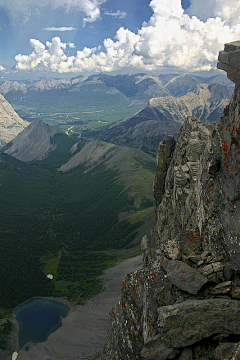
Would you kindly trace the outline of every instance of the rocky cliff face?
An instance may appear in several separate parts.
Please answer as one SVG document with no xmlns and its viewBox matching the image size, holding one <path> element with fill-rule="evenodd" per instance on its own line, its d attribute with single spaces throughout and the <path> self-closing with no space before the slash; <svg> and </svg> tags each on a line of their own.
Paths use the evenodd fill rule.
<svg viewBox="0 0 240 360">
<path fill-rule="evenodd" d="M 29 124 L 28 122 L 21 119 L 20 116 L 16 113 L 12 107 L 0 93 L 0 148 L 17 136 L 17 134 L 23 130 Z"/>
<path fill-rule="evenodd" d="M 143 269 L 127 275 L 122 285 L 122 295 L 119 304 L 114 307 L 110 315 L 110 328 L 107 336 L 102 359 L 154 359 L 203 360 L 240 359 L 240 221 L 240 122 L 240 83 L 235 79 L 239 78 L 240 49 L 239 44 L 228 44 L 220 55 L 218 68 L 225 68 L 226 64 L 229 78 L 235 81 L 236 86 L 229 105 L 224 109 L 224 114 L 219 123 L 210 123 L 204 124 L 194 116 L 189 117 L 180 130 L 176 143 L 171 135 L 159 145 L 157 168 L 154 184 L 155 207 L 157 222 L 151 233 L 143 237 L 142 246 L 144 265 Z M 229 56 L 235 59 L 234 70 L 226 60 Z"/>
</svg>

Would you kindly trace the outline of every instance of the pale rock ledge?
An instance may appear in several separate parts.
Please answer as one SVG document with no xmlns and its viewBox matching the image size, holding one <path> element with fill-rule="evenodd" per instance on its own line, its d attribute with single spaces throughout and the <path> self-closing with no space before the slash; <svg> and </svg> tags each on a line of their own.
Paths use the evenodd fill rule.
<svg viewBox="0 0 240 360">
<path fill-rule="evenodd" d="M 238 86 L 240 86 L 240 41 L 237 41 L 226 44 L 225 43 L 224 50 L 219 52 L 219 54 L 217 68 L 223 70 L 227 72 L 227 77 L 232 81 Z"/>
</svg>

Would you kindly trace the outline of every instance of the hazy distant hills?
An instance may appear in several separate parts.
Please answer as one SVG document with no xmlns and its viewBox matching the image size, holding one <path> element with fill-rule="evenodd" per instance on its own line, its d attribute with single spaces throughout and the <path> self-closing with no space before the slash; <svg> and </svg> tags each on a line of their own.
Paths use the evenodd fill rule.
<svg viewBox="0 0 240 360">
<path fill-rule="evenodd" d="M 125 118 L 131 116 L 146 106 L 150 98 L 158 96 L 165 96 L 171 94 L 157 76 L 152 76 L 144 74 L 126 75 L 113 76 L 102 74 L 85 77 L 81 76 L 70 79 L 49 79 L 47 78 L 28 81 L 0 81 L 0 91 L 11 104 L 18 113 L 21 118 L 30 122 L 39 119 L 51 125 L 56 126 L 69 134 L 80 133 L 84 130 L 98 128 Z"/>
<path fill-rule="evenodd" d="M 134 147 L 146 151 L 156 151 L 158 143 L 170 133 L 177 137 L 180 126 L 189 115 L 195 115 L 203 121 L 219 121 L 224 108 L 229 101 L 232 90 L 231 82 L 224 74 L 206 78 L 188 74 L 178 75 L 173 74 L 154 76 L 143 74 L 110 76 L 105 74 L 99 74 L 86 77 L 81 76 L 70 79 L 44 79 L 21 82 L 13 81 L 0 81 L 0 90 L 23 117 L 29 120 L 42 119 L 46 124 L 53 125 L 70 135 L 76 135 L 80 134 L 91 139 L 98 138 L 108 142 L 124 146 Z"/>
<path fill-rule="evenodd" d="M 93 103 L 101 103 L 102 100 L 108 104 L 110 101 L 130 103 L 133 100 L 148 100 L 153 97 L 168 96 L 168 95 L 179 96 L 183 95 L 192 90 L 196 86 L 201 83 L 208 83 L 206 84 L 217 83 L 229 87 L 233 87 L 231 82 L 225 75 L 218 75 L 208 78 L 200 77 L 188 74 L 180 75 L 173 75 L 175 74 L 154 76 L 145 74 L 123 75 L 112 76 L 105 74 L 99 74 L 86 77 L 81 76 L 70 79 L 54 79 L 46 78 L 38 80 L 24 81 L 8 81 L 6 80 L 0 81 L 0 93 L 4 95 L 8 101 L 23 105 L 30 105 L 34 106 L 43 102 L 45 106 L 51 106 L 53 99 L 60 106 L 67 103 L 71 96 L 71 106 L 83 104 L 87 106 Z M 99 95 L 104 92 L 104 98 Z M 87 97 L 90 93 L 93 97 Z"/>
<path fill-rule="evenodd" d="M 172 134 L 176 137 L 181 126 L 188 116 L 196 116 L 204 122 L 213 121 L 218 122 L 223 113 L 223 110 L 228 103 L 231 97 L 231 91 L 224 86 L 216 83 L 207 84 L 201 83 L 196 86 L 192 91 L 180 97 L 169 96 L 153 98 L 149 100 L 149 105 L 135 115 L 122 121 L 117 122 L 98 131 L 94 132 L 85 132 L 85 135 L 100 138 L 108 142 L 124 146 L 134 147 L 146 151 L 152 151 L 156 152 L 159 141 L 164 139 L 168 134 Z M 175 81 L 178 83 L 180 81 L 178 76 Z M 193 84 L 191 76 L 189 84 Z"/>
<path fill-rule="evenodd" d="M 0 93 L 4 95 L 8 101 L 16 106 L 19 105 L 35 107 L 41 106 L 52 107 L 54 102 L 54 107 L 61 107 L 71 105 L 72 108 L 83 104 L 86 108 L 89 106 L 99 106 L 126 105 L 130 105 L 133 100 L 142 100 L 142 104 L 154 96 L 165 96 L 170 94 L 157 76 L 152 76 L 144 74 L 111 76 L 102 74 L 85 77 L 80 76 L 72 79 L 63 79 L 59 80 L 51 79 L 45 79 L 22 82 L 12 81 L 0 81 Z"/>
<path fill-rule="evenodd" d="M 0 148 L 4 145 L 10 141 L 29 124 L 27 121 L 22 120 L 5 98 L 0 94 Z"/>
<path fill-rule="evenodd" d="M 197 85 L 202 83 L 209 84 L 213 84 L 213 83 L 225 86 L 225 87 L 229 88 L 230 92 L 234 90 L 234 85 L 225 75 L 221 75 L 221 74 L 206 78 L 201 77 L 189 74 L 185 74 L 181 75 L 174 76 L 170 79 L 166 79 L 169 80 L 165 84 L 166 87 L 173 96 L 181 96 L 193 90 Z M 164 82 L 164 77 L 163 80 Z"/>
</svg>

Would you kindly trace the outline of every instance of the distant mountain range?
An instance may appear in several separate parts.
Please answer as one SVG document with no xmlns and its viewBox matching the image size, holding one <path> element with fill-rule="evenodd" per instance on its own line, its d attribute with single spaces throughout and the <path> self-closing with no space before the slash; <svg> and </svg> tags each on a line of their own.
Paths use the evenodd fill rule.
<svg viewBox="0 0 240 360">
<path fill-rule="evenodd" d="M 224 86 L 216 83 L 209 84 L 209 85 L 202 83 L 196 86 L 192 91 L 182 96 L 177 97 L 153 98 L 149 100 L 149 105 L 157 109 L 165 119 L 180 122 L 182 125 L 188 116 L 197 116 L 203 123 L 211 121 L 215 121 L 218 122 L 223 113 L 223 110 L 231 98 L 232 92 Z"/>
<path fill-rule="evenodd" d="M 139 110 L 147 105 L 149 100 L 154 97 L 177 96 L 181 96 L 192 90 L 200 83 L 216 83 L 232 89 L 232 83 L 225 75 L 218 75 L 208 78 L 204 78 L 188 74 L 180 75 L 175 74 L 154 76 L 145 74 L 123 75 L 112 76 L 104 74 L 100 74 L 87 77 L 80 76 L 70 79 L 61 79 L 57 80 L 48 78 L 28 81 L 0 81 L 0 92 L 11 104 L 18 112 L 23 119 L 31 121 L 35 120 L 39 118 L 52 125 L 56 125 L 62 121 L 69 123 L 70 117 L 62 117 L 54 118 L 55 122 L 53 124 L 53 116 L 46 117 L 46 109 L 48 109 L 48 114 L 65 110 L 82 109 L 82 107 L 96 111 L 114 110 L 126 107 L 129 114 L 133 115 L 132 111 L 137 107 Z M 32 112 L 26 111 L 26 107 L 31 109 Z M 81 120 L 85 119 L 82 113 Z"/>
<path fill-rule="evenodd" d="M 79 93 L 80 101 L 82 93 L 86 91 L 89 85 L 93 93 L 99 91 L 105 91 L 109 95 L 113 94 L 109 89 L 114 89 L 114 93 L 120 93 L 124 96 L 131 99 L 135 98 L 139 100 L 142 99 L 149 99 L 153 97 L 166 96 L 170 95 L 177 96 L 181 96 L 194 89 L 198 84 L 203 83 L 209 84 L 216 83 L 228 87 L 233 87 L 232 83 L 226 76 L 221 74 L 206 78 L 188 74 L 179 75 L 174 74 L 154 76 L 141 73 L 132 75 L 121 75 L 113 76 L 105 74 L 92 75 L 88 77 L 80 76 L 70 79 L 57 79 L 47 78 L 24 81 L 12 81 L 4 80 L 0 81 L 0 93 L 8 99 L 12 98 L 16 101 L 20 101 L 25 104 L 35 98 L 33 94 L 35 91 L 37 97 L 41 96 L 40 92 L 53 91 L 57 99 L 62 98 L 64 92 L 75 92 Z M 45 99 L 51 102 L 51 98 Z M 38 102 L 42 101 L 38 98 Z M 90 101 L 93 99 L 87 99 Z"/>
<path fill-rule="evenodd" d="M 170 95 L 169 91 L 165 87 L 157 76 L 152 76 L 144 74 L 111 76 L 102 74 L 85 77 L 81 76 L 71 79 L 62 79 L 58 80 L 52 79 L 45 79 L 22 82 L 12 81 L 0 81 L 0 93 L 10 102 L 15 105 L 21 105 L 35 107 L 41 106 L 52 107 L 54 102 L 54 107 L 61 107 L 70 105 L 73 108 L 77 106 L 83 105 L 87 108 L 89 106 L 111 106 L 114 104 L 117 106 L 130 105 L 133 100 L 141 101 L 143 105 L 152 97 Z"/>
<path fill-rule="evenodd" d="M 223 110 L 229 102 L 231 97 L 231 91 L 224 86 L 216 83 L 208 84 L 200 83 L 193 90 L 182 96 L 178 97 L 170 96 L 153 98 L 149 100 L 149 105 L 135 115 L 122 121 L 117 122 L 103 128 L 98 131 L 87 131 L 83 132 L 84 136 L 94 137 L 102 139 L 108 142 L 124 146 L 135 147 L 142 150 L 156 152 L 159 141 L 163 140 L 169 133 L 176 137 L 181 126 L 187 118 L 187 116 L 196 116 L 204 122 L 213 121 L 218 122 L 223 113 Z M 177 77 L 176 82 L 181 81 Z"/>
<path fill-rule="evenodd" d="M 28 81 L 0 81 L 0 92 L 18 113 L 21 118 L 30 122 L 39 119 L 51 125 L 56 126 L 70 134 L 77 133 L 81 133 L 82 130 L 98 128 L 107 123 L 111 123 L 125 118 L 131 116 L 146 106 L 150 98 L 158 96 L 165 96 L 170 95 L 169 91 L 162 83 L 157 76 L 152 76 L 144 74 L 111 76 L 103 74 L 100 74 L 87 77 L 80 76 L 72 79 L 44 79 Z"/>
<path fill-rule="evenodd" d="M 156 151 L 158 143 L 170 133 L 176 137 L 180 127 L 189 115 L 198 116 L 203 122 L 210 121 L 218 121 L 222 114 L 224 108 L 230 99 L 232 84 L 223 74 L 208 78 L 204 78 L 188 74 L 180 75 L 168 75 L 152 76 L 144 74 L 110 76 L 103 74 L 99 74 L 87 77 L 78 77 L 71 79 L 45 79 L 22 82 L 12 81 L 0 81 L 0 91 L 11 103 L 25 119 L 32 120 L 38 118 L 51 125 L 56 126 L 70 135 L 80 135 L 91 139 L 99 138 L 108 142 L 124 146 L 133 147 L 146 151 Z M 11 140 L 15 136 L 6 136 L 6 131 L 0 134 L 0 138 L 3 144 Z M 5 127 L 10 128 L 9 121 Z M 16 135 L 22 128 L 14 133 Z"/>
<path fill-rule="evenodd" d="M 169 80 L 165 84 L 165 85 L 171 94 L 171 95 L 176 96 L 181 96 L 193 90 L 198 84 L 203 84 L 201 83 L 208 84 L 218 84 L 224 86 L 228 88 L 232 91 L 234 90 L 234 85 L 226 76 L 221 74 L 210 77 L 201 77 L 189 74 L 184 74 L 179 76 L 179 75 L 175 76 L 170 79 L 166 79 Z"/>
</svg>

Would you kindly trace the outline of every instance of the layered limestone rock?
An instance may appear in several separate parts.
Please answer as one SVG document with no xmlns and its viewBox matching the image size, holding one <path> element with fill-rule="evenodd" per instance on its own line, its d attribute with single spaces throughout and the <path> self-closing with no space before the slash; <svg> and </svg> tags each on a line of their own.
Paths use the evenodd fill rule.
<svg viewBox="0 0 240 360">
<path fill-rule="evenodd" d="M 7 144 L 10 141 L 16 137 L 23 129 L 29 125 L 30 124 L 26 121 L 22 120 L 18 114 L 16 113 L 12 107 L 2 95 L 0 93 L 0 148 Z"/>
<path fill-rule="evenodd" d="M 102 359 L 114 360 L 133 359 L 172 359 L 181 360 L 240 359 L 240 199 L 240 84 L 236 79 L 236 86 L 229 105 L 225 110 L 219 124 L 213 122 L 204 124 L 196 117 L 189 117 L 180 130 L 176 143 L 171 136 L 160 144 L 158 150 L 158 162 L 154 185 L 156 224 L 152 232 L 142 238 L 143 264 L 143 269 L 127 275 L 123 281 L 121 302 L 112 309 L 110 316 L 110 328 L 107 336 Z M 238 58 L 238 46 L 225 45 L 225 52 L 231 50 L 232 58 Z M 220 62 L 223 56 L 220 52 Z"/>
</svg>

